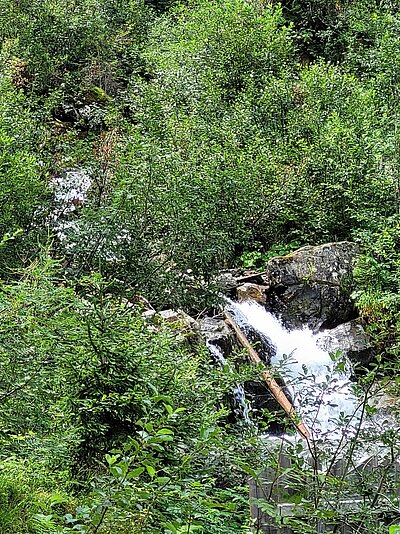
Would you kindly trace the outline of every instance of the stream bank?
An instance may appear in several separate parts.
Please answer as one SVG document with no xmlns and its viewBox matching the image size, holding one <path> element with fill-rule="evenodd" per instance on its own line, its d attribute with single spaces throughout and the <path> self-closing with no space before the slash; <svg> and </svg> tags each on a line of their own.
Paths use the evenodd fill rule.
<svg viewBox="0 0 400 534">
<path fill-rule="evenodd" d="M 302 385 L 293 386 L 290 375 L 310 374 L 307 378 L 308 389 L 312 389 L 312 382 L 320 387 L 328 381 L 327 404 L 331 403 L 336 391 L 344 388 L 343 401 L 338 403 L 333 415 L 328 407 L 317 407 L 320 416 L 325 411 L 322 428 L 325 432 L 329 430 L 328 417 L 336 419 L 346 403 L 344 398 L 349 397 L 349 404 L 344 412 L 349 413 L 353 410 L 355 401 L 347 383 L 351 381 L 355 368 L 368 365 L 373 357 L 373 347 L 366 333 L 351 296 L 353 291 L 352 272 L 359 250 L 354 242 L 338 242 L 312 247 L 304 247 L 287 255 L 271 259 L 262 273 L 241 273 L 237 271 L 226 271 L 220 274 L 219 282 L 226 295 L 228 309 L 232 309 L 236 318 L 249 340 L 253 343 L 263 362 L 268 366 L 272 363 L 287 384 L 290 397 L 296 398 L 296 390 L 304 388 L 304 375 Z M 237 346 L 235 335 L 225 322 L 222 315 L 201 317 L 195 321 L 182 311 L 164 310 L 159 315 L 166 320 L 179 323 L 182 327 L 190 330 L 226 359 Z M 254 416 L 267 412 L 279 413 L 279 408 L 266 387 L 260 380 L 245 381 L 244 390 Z M 333 368 L 342 365 L 342 373 L 337 373 Z M 241 411 L 247 414 L 247 404 Z M 283 361 L 288 369 L 281 369 Z M 351 363 L 340 363 L 348 358 Z"/>
</svg>

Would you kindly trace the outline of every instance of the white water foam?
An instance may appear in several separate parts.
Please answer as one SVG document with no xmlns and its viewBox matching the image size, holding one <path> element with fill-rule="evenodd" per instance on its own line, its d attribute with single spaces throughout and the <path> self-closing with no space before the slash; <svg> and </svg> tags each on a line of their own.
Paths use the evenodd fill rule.
<svg viewBox="0 0 400 534">
<path fill-rule="evenodd" d="M 89 190 L 92 185 L 92 179 L 87 171 L 83 169 L 69 169 L 60 174 L 53 177 L 50 183 L 53 189 L 54 199 L 54 208 L 50 216 L 51 225 L 59 239 L 69 249 L 68 238 L 71 235 L 77 235 L 80 231 L 79 221 L 76 219 L 70 219 L 70 216 L 74 214 L 79 206 L 83 206 L 86 203 Z"/>
<path fill-rule="evenodd" d="M 229 308 L 239 325 L 244 328 L 249 324 L 261 334 L 269 338 L 276 349 L 271 361 L 272 367 L 276 369 L 287 385 L 291 394 L 294 405 L 312 434 L 313 438 L 321 438 L 325 437 L 334 438 L 343 433 L 350 434 L 356 429 L 359 422 L 359 403 L 354 393 L 350 379 L 351 369 L 349 362 L 341 363 L 340 367 L 332 359 L 329 354 L 321 349 L 317 343 L 319 336 L 313 334 L 311 330 L 307 328 L 292 330 L 287 330 L 278 319 L 255 302 L 249 301 L 240 303 L 230 303 Z"/>
<path fill-rule="evenodd" d="M 244 422 L 248 425 L 252 425 L 253 423 L 250 417 L 250 406 L 246 400 L 244 388 L 242 384 L 237 384 L 233 392 L 234 399 L 237 405 L 239 406 L 240 414 L 243 418 Z M 227 367 L 230 372 L 232 372 L 232 369 L 229 363 L 224 356 L 220 348 L 217 346 L 209 342 L 206 343 L 206 344 L 209 351 L 214 357 L 221 367 Z"/>
<path fill-rule="evenodd" d="M 82 205 L 86 202 L 89 189 L 92 185 L 92 179 L 87 171 L 83 169 L 70 169 L 63 172 L 62 174 L 54 176 L 51 181 L 54 192 L 54 198 L 56 207 L 53 213 L 53 218 L 57 220 L 61 216 L 75 211 L 78 205 Z"/>
</svg>

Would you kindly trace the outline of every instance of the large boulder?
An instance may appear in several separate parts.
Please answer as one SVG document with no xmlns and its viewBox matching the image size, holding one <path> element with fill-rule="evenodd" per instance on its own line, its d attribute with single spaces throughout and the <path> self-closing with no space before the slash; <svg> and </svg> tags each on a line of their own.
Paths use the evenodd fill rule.
<svg viewBox="0 0 400 534">
<path fill-rule="evenodd" d="M 305 324 L 316 331 L 322 328 L 332 328 L 357 316 L 355 308 L 350 296 L 353 288 L 352 279 L 352 268 L 359 249 L 355 243 L 349 242 L 339 242 L 313 246 L 307 246 L 287 255 L 271 259 L 263 276 L 264 283 L 268 286 L 267 293 L 268 304 L 272 311 L 281 316 L 288 327 L 300 327 Z"/>
</svg>

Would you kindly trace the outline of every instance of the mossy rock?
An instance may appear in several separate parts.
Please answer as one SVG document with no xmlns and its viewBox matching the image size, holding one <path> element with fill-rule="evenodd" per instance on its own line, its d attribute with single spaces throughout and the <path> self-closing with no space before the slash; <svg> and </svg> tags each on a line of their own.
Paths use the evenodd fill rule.
<svg viewBox="0 0 400 534">
<path fill-rule="evenodd" d="M 90 86 L 82 89 L 82 98 L 86 104 L 106 104 L 112 101 L 111 96 L 106 93 L 103 89 L 97 86 Z"/>
</svg>

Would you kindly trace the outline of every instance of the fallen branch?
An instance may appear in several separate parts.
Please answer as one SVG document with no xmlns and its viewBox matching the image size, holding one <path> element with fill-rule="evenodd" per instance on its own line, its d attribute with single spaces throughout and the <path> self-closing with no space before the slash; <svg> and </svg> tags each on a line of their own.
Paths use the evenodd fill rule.
<svg viewBox="0 0 400 534">
<path fill-rule="evenodd" d="M 296 421 L 296 416 L 293 404 L 289 400 L 282 389 L 268 370 L 261 371 L 261 376 L 275 399 L 288 415 L 290 419 L 296 427 L 299 433 L 306 439 L 310 439 L 311 435 L 305 425 L 300 421 Z M 225 312 L 226 322 L 233 328 L 239 341 L 247 351 L 252 362 L 258 364 L 263 364 L 263 363 L 259 356 L 250 343 L 241 329 L 234 320 L 229 312 Z"/>
</svg>

